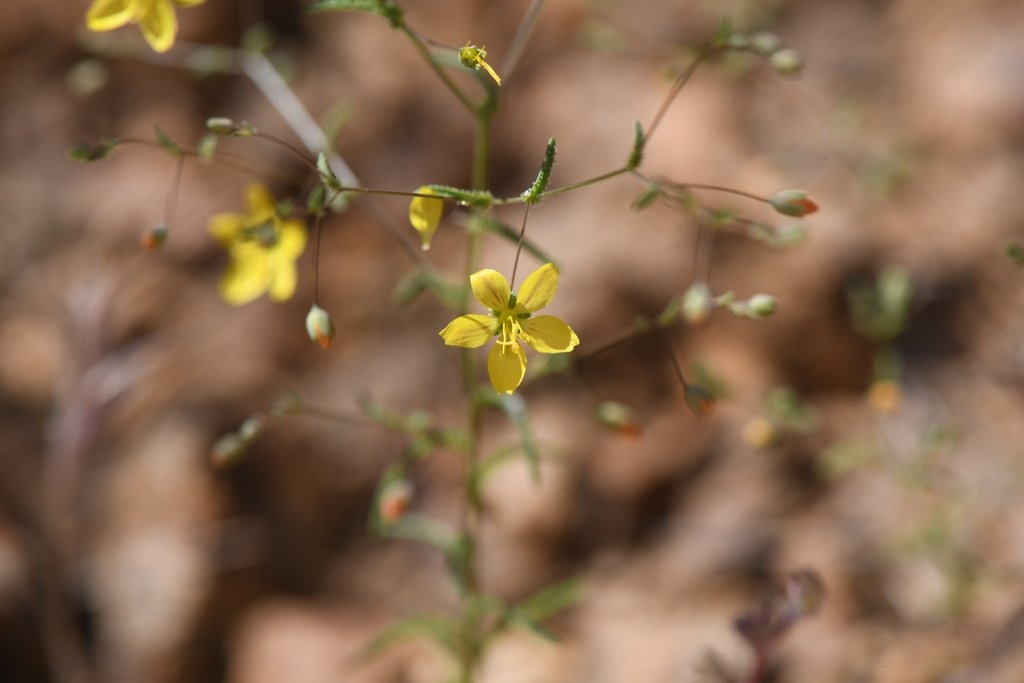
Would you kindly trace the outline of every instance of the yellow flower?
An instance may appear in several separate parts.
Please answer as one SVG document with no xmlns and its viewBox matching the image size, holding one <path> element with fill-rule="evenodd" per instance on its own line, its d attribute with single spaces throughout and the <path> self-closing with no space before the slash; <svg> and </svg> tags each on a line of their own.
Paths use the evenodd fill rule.
<svg viewBox="0 0 1024 683">
<path fill-rule="evenodd" d="M 86 23 L 89 30 L 99 32 L 112 30 L 133 23 L 137 23 L 150 46 L 157 52 L 165 52 L 173 45 L 177 29 L 177 21 L 173 5 L 191 6 L 200 4 L 206 0 L 94 0 L 86 15 Z"/>
<path fill-rule="evenodd" d="M 281 301 L 291 298 L 296 290 L 297 275 L 295 262 L 303 252 L 307 241 L 307 232 L 303 221 L 283 218 L 277 212 L 275 200 L 267 188 L 255 183 L 247 189 L 248 213 L 224 213 L 213 216 L 209 222 L 210 233 L 229 251 L 230 262 L 220 284 L 221 295 L 229 303 L 236 306 L 248 303 L 267 293 L 272 300 Z"/>
<path fill-rule="evenodd" d="M 409 209 L 409 215 L 410 223 L 420 235 L 424 252 L 429 249 L 431 240 L 441 220 L 444 206 L 444 202 L 440 199 L 417 196 L 412 199 Z M 435 191 L 428 187 L 423 186 L 415 190 L 416 194 L 438 195 Z"/>
<path fill-rule="evenodd" d="M 535 350 L 544 353 L 568 353 L 580 343 L 577 335 L 566 323 L 554 316 L 544 315 L 533 317 L 533 313 L 547 305 L 556 293 L 559 273 L 553 264 L 547 263 L 526 278 L 518 296 L 511 291 L 508 281 L 498 272 L 488 269 L 478 271 L 469 278 L 475 298 L 491 311 L 491 315 L 473 314 L 461 315 L 439 332 L 447 345 L 469 348 L 478 348 L 494 336 L 499 336 L 488 357 L 488 369 L 490 380 L 496 391 L 511 394 L 520 384 L 525 374 L 526 356 L 518 341 L 524 341 Z"/>
</svg>

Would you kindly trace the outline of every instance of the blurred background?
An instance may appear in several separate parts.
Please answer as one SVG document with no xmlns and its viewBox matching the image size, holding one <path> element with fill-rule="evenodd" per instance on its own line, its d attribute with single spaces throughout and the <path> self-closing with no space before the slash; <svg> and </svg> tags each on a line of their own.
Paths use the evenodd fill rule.
<svg viewBox="0 0 1024 683">
<path fill-rule="evenodd" d="M 522 391 L 544 460 L 539 487 L 515 460 L 490 479 L 480 553 L 483 586 L 510 602 L 567 576 L 584 579 L 582 601 L 550 625 L 558 644 L 518 631 L 499 641 L 481 672 L 482 681 L 747 681 L 755 660 L 732 622 L 780 578 L 800 569 L 814 569 L 828 593 L 820 613 L 797 624 L 775 648 L 764 682 L 1024 681 L 1024 271 L 1006 249 L 1024 241 L 1024 6 L 1011 0 L 731 0 L 546 2 L 527 50 L 505 82 L 493 132 L 492 190 L 505 197 L 531 184 L 549 136 L 560 146 L 551 184 L 568 184 L 621 166 L 632 144 L 634 121 L 649 122 L 690 55 L 728 14 L 735 30 L 774 32 L 806 62 L 799 78 L 780 78 L 763 59 L 727 58 L 703 68 L 676 99 L 648 149 L 643 171 L 675 181 L 723 185 L 762 195 L 798 186 L 819 202 L 805 244 L 782 251 L 728 233 L 716 237 L 708 281 L 714 293 L 773 294 L 781 302 L 776 316 L 755 323 L 718 311 L 706 327 L 635 337 L 604 354 L 587 355 L 641 315 L 654 316 L 693 282 L 696 229 L 691 220 L 665 207 L 629 208 L 644 187 L 629 176 L 550 199 L 531 211 L 528 236 L 560 261 L 563 278 L 550 311 L 568 321 L 583 339 L 573 371 L 528 383 Z M 378 18 L 352 13 L 303 14 L 299 0 L 215 0 L 179 11 L 179 46 L 163 56 L 147 50 L 134 27 L 97 37 L 83 34 L 84 0 L 6 0 L 0 8 L 0 681 L 430 682 L 446 679 L 446 663 L 432 647 L 413 641 L 359 666 L 351 659 L 382 627 L 411 614 L 450 613 L 457 600 L 439 553 L 412 542 L 374 538 L 367 525 L 378 477 L 406 448 L 402 436 L 372 426 L 297 416 L 272 421 L 239 461 L 216 467 L 210 447 L 290 390 L 322 409 L 356 417 L 366 396 L 400 415 L 426 408 L 437 426 L 462 424 L 457 353 L 436 337 L 452 314 L 427 295 L 401 308 L 392 293 L 415 264 L 359 205 L 325 223 L 319 303 L 331 312 L 339 335 L 326 353 L 310 344 L 302 324 L 312 296 L 310 249 L 302 258 L 296 298 L 232 308 L 216 292 L 227 259 L 206 230 L 211 214 L 242 210 L 244 188 L 257 178 L 283 197 L 309 187 L 309 171 L 282 149 L 259 139 L 226 140 L 221 147 L 252 161 L 255 172 L 187 162 L 167 242 L 158 252 L 139 249 L 139 237 L 166 219 L 177 162 L 152 145 L 125 145 L 100 162 L 71 161 L 69 147 L 109 136 L 152 140 L 154 125 L 185 147 L 195 146 L 210 115 L 243 119 L 297 146 L 300 142 L 252 82 L 194 44 L 236 45 L 259 24 L 273 37 L 269 54 L 315 118 L 342 127 L 336 147 L 367 187 L 408 190 L 430 182 L 468 187 L 473 123 L 403 39 Z M 442 44 L 483 44 L 499 67 L 529 2 L 404 2 L 411 25 Z M 442 452 L 416 466 L 412 510 L 443 519 L 458 518 L 459 456 Z M 427 259 L 459 278 L 464 240 L 458 210 L 441 226 Z M 673 366 L 673 353 L 688 374 L 720 392 L 712 415 L 698 419 L 688 409 Z M 611 399 L 635 410 L 635 430 L 601 427 L 594 410 Z M 516 430 L 498 415 L 485 425 L 485 448 L 515 444 Z M 724 194 L 704 193 L 707 204 L 769 219 L 760 206 Z M 508 273 L 515 249 L 494 241 L 482 263 Z M 407 201 L 378 199 L 379 210 L 405 229 Z"/>
</svg>

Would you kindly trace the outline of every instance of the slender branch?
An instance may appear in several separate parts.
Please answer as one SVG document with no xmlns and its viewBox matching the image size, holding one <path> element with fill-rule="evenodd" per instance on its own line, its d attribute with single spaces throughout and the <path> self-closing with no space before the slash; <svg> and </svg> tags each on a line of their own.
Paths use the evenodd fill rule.
<svg viewBox="0 0 1024 683">
<path fill-rule="evenodd" d="M 518 28 L 502 64 L 501 71 L 506 82 L 516 67 L 536 23 L 540 11 L 544 4 L 544 0 L 533 0 Z"/>
<path fill-rule="evenodd" d="M 520 257 L 522 251 L 527 223 L 530 208 L 531 204 L 526 204 L 524 211 L 521 229 L 518 239 L 516 252 L 510 282 L 510 288 L 514 291 L 516 275 Z"/>
<path fill-rule="evenodd" d="M 410 27 L 403 22 L 400 29 L 411 41 L 429 67 L 456 98 L 470 113 L 477 114 L 478 108 L 439 65 L 438 65 L 424 39 Z"/>
<path fill-rule="evenodd" d="M 707 60 L 716 49 L 712 46 L 708 46 L 701 49 L 697 56 L 688 68 L 676 79 L 647 129 L 645 136 L 645 146 L 659 126 L 663 118 L 672 102 L 703 62 Z"/>
<path fill-rule="evenodd" d="M 539 195 L 538 199 L 542 200 L 546 198 L 594 184 L 621 175 L 630 171 L 628 167 L 624 166 L 614 170 L 582 181 L 543 192 Z M 520 201 L 525 201 L 520 197 Z"/>
</svg>

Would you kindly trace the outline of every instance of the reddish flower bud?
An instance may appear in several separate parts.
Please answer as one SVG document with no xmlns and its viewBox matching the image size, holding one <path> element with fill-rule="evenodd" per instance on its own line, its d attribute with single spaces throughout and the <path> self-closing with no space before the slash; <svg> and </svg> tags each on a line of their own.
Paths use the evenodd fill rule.
<svg viewBox="0 0 1024 683">
<path fill-rule="evenodd" d="M 796 217 L 801 217 L 816 212 L 819 208 L 816 202 L 811 199 L 805 191 L 799 190 L 783 190 L 772 195 L 768 200 L 769 202 L 776 211 L 784 215 Z"/>
<path fill-rule="evenodd" d="M 332 320 L 327 312 L 316 304 L 313 304 L 306 317 L 306 326 L 307 332 L 311 340 L 319 346 L 325 349 L 329 348 L 335 336 L 335 331 Z"/>
<path fill-rule="evenodd" d="M 379 497 L 378 508 L 381 519 L 388 524 L 393 524 L 402 518 L 408 510 L 411 502 L 413 491 L 412 485 L 403 478 L 389 483 Z"/>
</svg>

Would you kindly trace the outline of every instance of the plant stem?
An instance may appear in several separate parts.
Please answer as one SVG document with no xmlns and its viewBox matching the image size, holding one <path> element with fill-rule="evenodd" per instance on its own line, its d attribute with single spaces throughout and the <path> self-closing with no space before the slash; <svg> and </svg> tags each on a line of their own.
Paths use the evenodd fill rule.
<svg viewBox="0 0 1024 683">
<path fill-rule="evenodd" d="M 630 171 L 629 167 L 624 166 L 619 168 L 579 182 L 549 190 L 540 194 L 538 199 L 541 200 L 563 193 L 601 182 L 625 173 Z"/>
<path fill-rule="evenodd" d="M 451 79 L 447 73 L 439 66 L 423 38 L 409 26 L 403 22 L 399 28 L 410 40 L 428 66 L 463 106 L 471 113 L 476 114 L 479 109 L 468 97 Z"/>
</svg>

